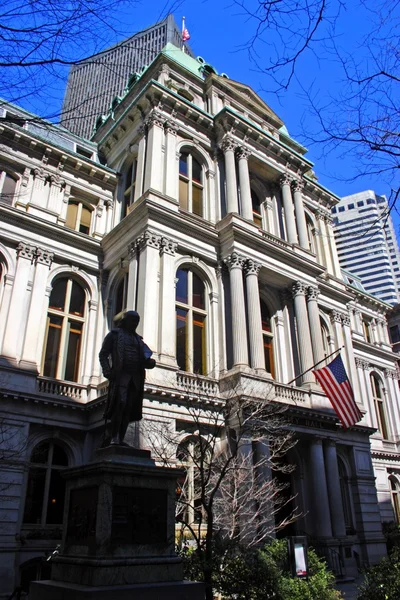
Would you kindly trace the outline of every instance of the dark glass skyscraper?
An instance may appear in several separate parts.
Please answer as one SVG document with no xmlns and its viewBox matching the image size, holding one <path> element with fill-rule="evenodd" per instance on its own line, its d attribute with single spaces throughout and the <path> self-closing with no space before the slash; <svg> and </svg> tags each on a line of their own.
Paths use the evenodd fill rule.
<svg viewBox="0 0 400 600">
<path fill-rule="evenodd" d="M 131 74 L 137 72 L 144 66 L 149 64 L 167 43 L 172 43 L 177 46 L 181 47 L 181 32 L 172 15 L 168 15 L 164 20 L 130 37 L 114 46 L 83 61 L 77 65 L 73 65 L 70 70 L 61 115 L 61 124 L 75 134 L 84 137 L 90 137 L 97 117 L 107 112 L 111 102 L 115 96 L 121 95 Z M 193 55 L 188 47 L 188 54 Z"/>
</svg>

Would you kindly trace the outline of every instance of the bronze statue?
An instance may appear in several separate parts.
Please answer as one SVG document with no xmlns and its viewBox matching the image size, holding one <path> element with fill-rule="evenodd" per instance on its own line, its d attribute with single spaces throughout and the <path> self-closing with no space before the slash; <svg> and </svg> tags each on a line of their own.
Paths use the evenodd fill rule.
<svg viewBox="0 0 400 600">
<path fill-rule="evenodd" d="M 142 420 L 142 412 L 145 376 L 145 369 L 151 369 L 155 367 L 155 360 L 151 358 L 152 352 L 136 332 L 141 316 L 135 311 L 126 311 L 119 323 L 117 328 L 111 330 L 104 339 L 99 356 L 103 374 L 110 382 L 107 403 L 104 415 L 106 421 L 111 419 L 111 444 L 122 445 L 129 423 Z"/>
</svg>

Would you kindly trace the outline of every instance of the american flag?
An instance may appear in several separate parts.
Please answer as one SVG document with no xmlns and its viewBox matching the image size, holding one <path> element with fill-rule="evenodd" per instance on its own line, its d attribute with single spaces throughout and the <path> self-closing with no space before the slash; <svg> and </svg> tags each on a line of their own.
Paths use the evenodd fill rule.
<svg viewBox="0 0 400 600">
<path fill-rule="evenodd" d="M 187 28 L 184 28 L 182 31 L 182 42 L 185 42 L 189 40 L 190 39 L 190 35 Z"/>
<path fill-rule="evenodd" d="M 314 375 L 329 399 L 344 428 L 350 427 L 362 419 L 362 414 L 358 408 L 355 401 L 353 391 L 345 370 L 341 357 L 340 355 L 325 367 L 313 371 Z"/>
</svg>

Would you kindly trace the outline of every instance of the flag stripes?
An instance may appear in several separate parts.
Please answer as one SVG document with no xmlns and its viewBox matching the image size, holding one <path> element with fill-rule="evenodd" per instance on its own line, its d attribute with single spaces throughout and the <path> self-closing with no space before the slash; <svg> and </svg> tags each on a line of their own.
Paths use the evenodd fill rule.
<svg viewBox="0 0 400 600">
<path fill-rule="evenodd" d="M 341 357 L 339 356 L 325 367 L 312 371 L 331 403 L 344 428 L 350 427 L 362 419 L 362 415 L 355 402 L 352 388 L 347 376 Z"/>
</svg>

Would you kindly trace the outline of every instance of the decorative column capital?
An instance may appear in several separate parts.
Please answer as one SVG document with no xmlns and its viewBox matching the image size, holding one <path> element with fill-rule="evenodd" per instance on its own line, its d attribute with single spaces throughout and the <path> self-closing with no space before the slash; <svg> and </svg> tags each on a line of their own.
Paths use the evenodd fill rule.
<svg viewBox="0 0 400 600">
<path fill-rule="evenodd" d="M 153 232 L 147 230 L 138 238 L 136 242 L 140 251 L 146 247 L 151 247 L 156 249 L 160 249 L 160 237 Z"/>
<path fill-rule="evenodd" d="M 175 256 L 176 250 L 178 246 L 178 244 L 172 240 L 166 237 L 162 237 L 160 243 L 160 255 L 167 254 L 173 256 Z"/>
<path fill-rule="evenodd" d="M 49 251 L 42 248 L 36 248 L 35 255 L 35 264 L 42 264 L 47 266 L 50 268 L 51 265 L 53 261 L 54 255 L 54 253 Z"/>
<path fill-rule="evenodd" d="M 306 296 L 308 287 L 307 285 L 300 281 L 298 281 L 293 284 L 292 289 L 292 294 L 293 298 L 299 296 Z"/>
<path fill-rule="evenodd" d="M 386 378 L 390 378 L 394 380 L 397 379 L 395 380 L 399 379 L 399 373 L 395 370 L 389 369 L 385 369 L 385 376 Z"/>
<path fill-rule="evenodd" d="M 330 319 L 332 323 L 336 322 L 341 324 L 342 322 L 342 315 L 339 311 L 335 310 L 332 310 L 331 314 L 330 312 Z"/>
<path fill-rule="evenodd" d="M 237 145 L 237 141 L 233 138 L 229 136 L 226 136 L 220 141 L 219 146 L 224 153 L 228 151 L 233 151 L 236 149 Z"/>
<path fill-rule="evenodd" d="M 285 185 L 291 185 L 292 180 L 292 176 L 288 173 L 283 173 L 285 174 L 282 174 L 279 180 L 280 186 L 282 187 Z"/>
<path fill-rule="evenodd" d="M 164 122 L 165 131 L 168 135 L 169 134 L 176 136 L 179 130 L 179 128 L 178 124 L 174 121 L 170 119 L 169 119 Z"/>
<path fill-rule="evenodd" d="M 236 150 L 237 156 L 239 160 L 242 159 L 247 160 L 251 153 L 250 149 L 244 146 L 239 146 Z"/>
<path fill-rule="evenodd" d="M 25 243 L 21 241 L 18 245 L 16 250 L 18 259 L 23 258 L 24 258 L 33 262 L 35 255 L 36 247 L 30 244 Z"/>
<path fill-rule="evenodd" d="M 224 262 L 230 271 L 235 268 L 242 270 L 244 265 L 246 261 L 245 257 L 235 252 L 234 252 L 226 258 L 225 257 Z"/>
<path fill-rule="evenodd" d="M 138 245 L 137 241 L 133 242 L 128 245 L 128 258 L 129 262 L 130 262 L 136 258 L 137 254 Z"/>
<path fill-rule="evenodd" d="M 307 293 L 307 300 L 310 301 L 317 301 L 320 294 L 320 291 L 318 287 L 316 286 L 308 286 Z"/>
<path fill-rule="evenodd" d="M 362 358 L 356 357 L 355 360 L 356 367 L 361 369 L 366 370 L 370 368 L 370 363 Z"/>
<path fill-rule="evenodd" d="M 342 313 L 342 322 L 344 326 L 348 326 L 349 327 L 351 326 L 351 322 L 350 315 L 347 313 Z"/>
<path fill-rule="evenodd" d="M 148 115 L 145 121 L 145 124 L 149 127 L 155 125 L 161 128 L 164 126 L 165 118 L 163 114 L 154 108 Z"/>
<path fill-rule="evenodd" d="M 302 193 L 304 188 L 304 182 L 300 180 L 293 180 L 291 185 L 292 185 L 293 192 L 298 192 Z"/>
<path fill-rule="evenodd" d="M 245 263 L 244 268 L 246 276 L 253 275 L 259 276 L 258 275 L 262 265 L 251 259 L 248 259 Z"/>
</svg>

